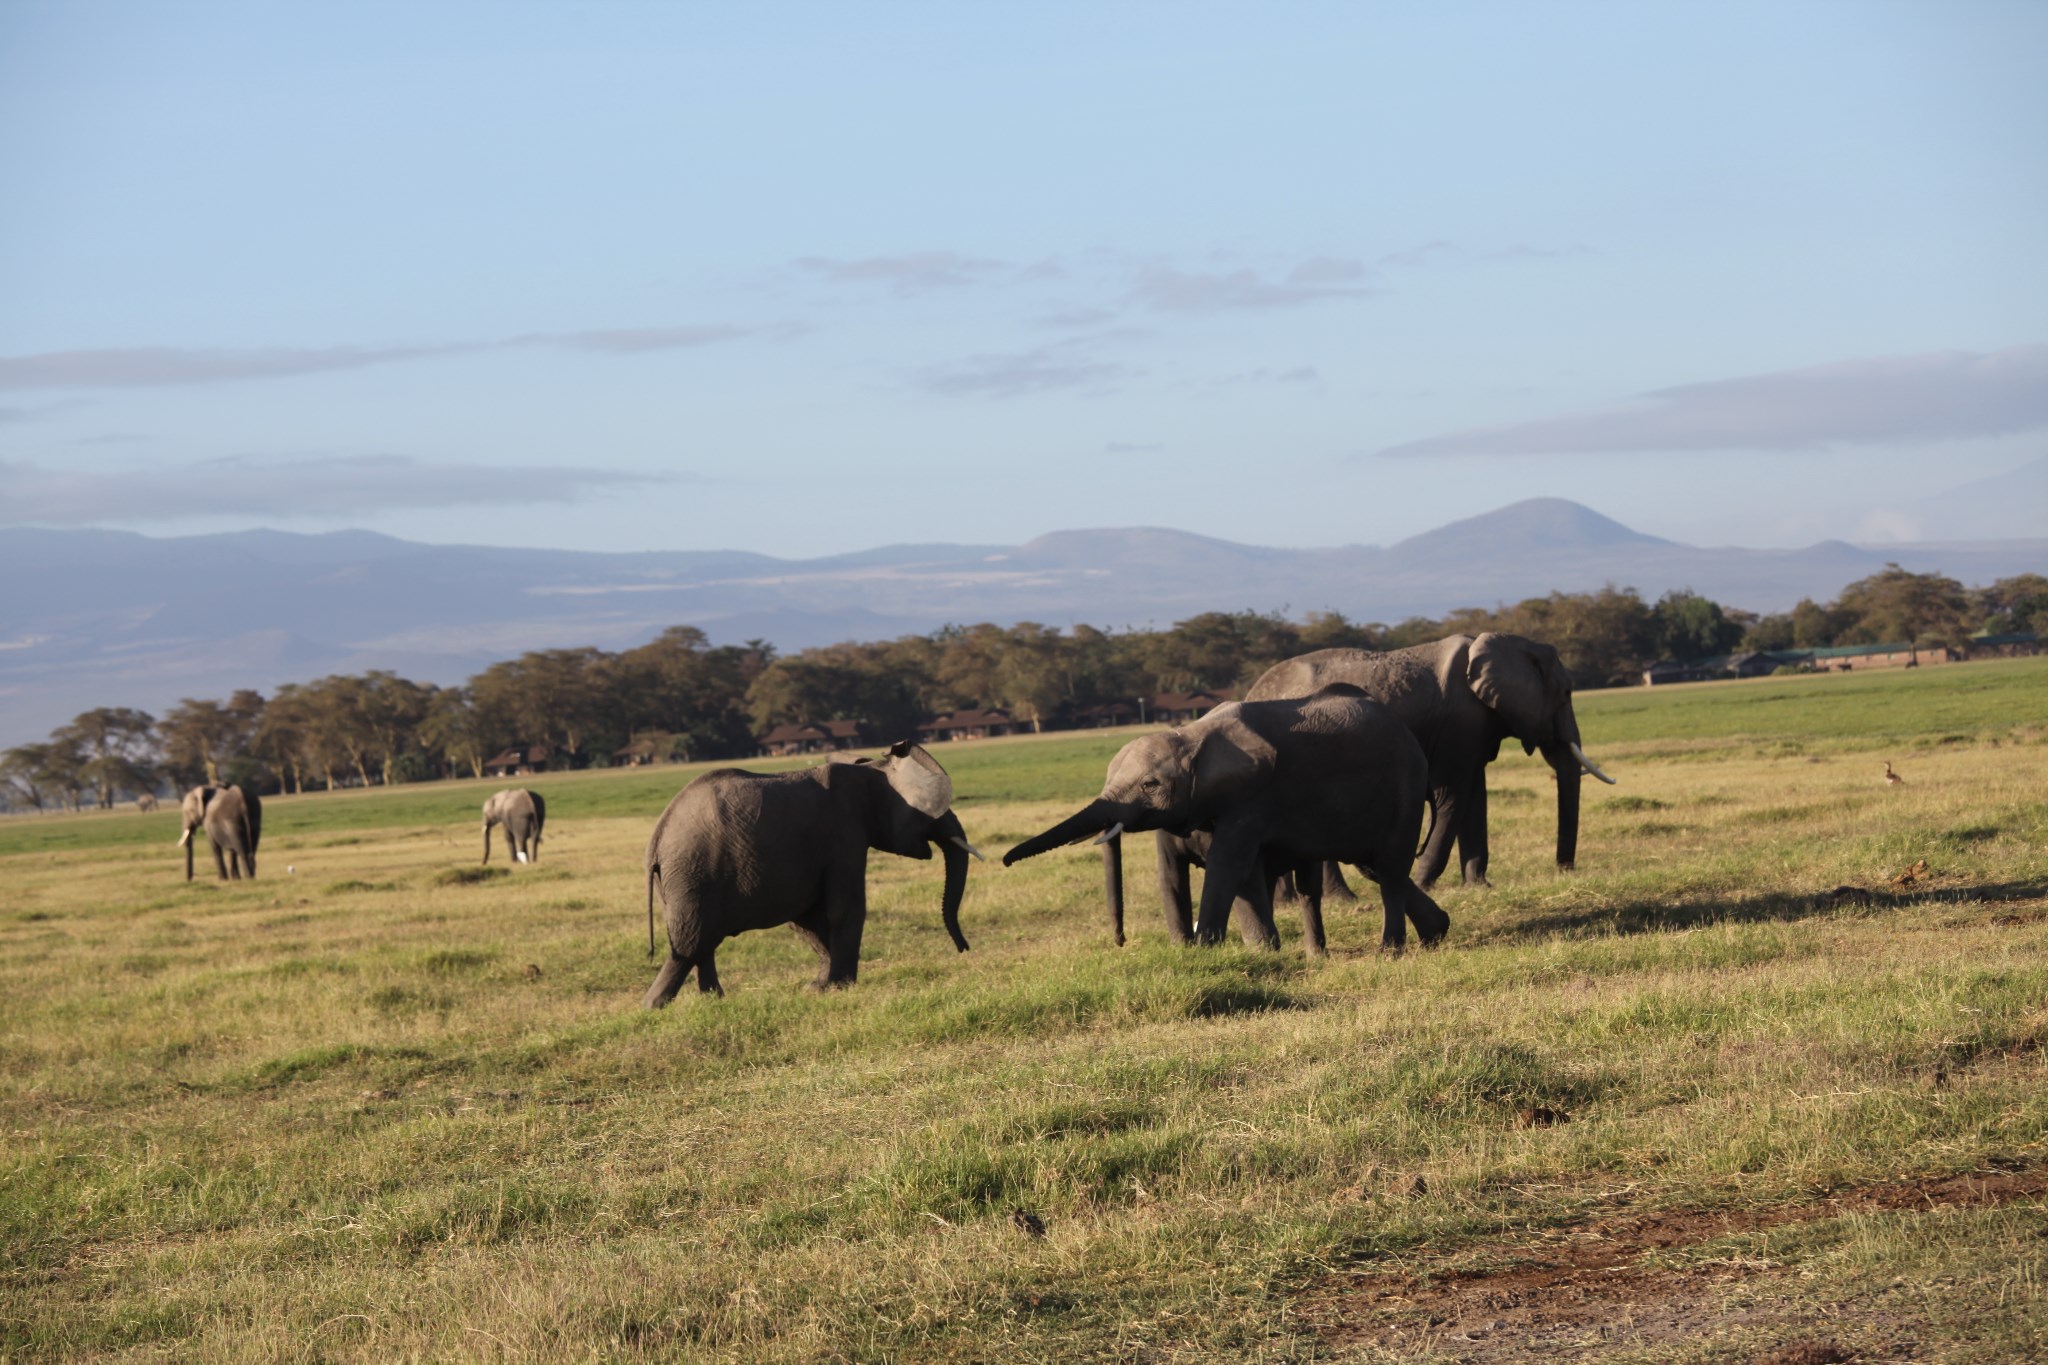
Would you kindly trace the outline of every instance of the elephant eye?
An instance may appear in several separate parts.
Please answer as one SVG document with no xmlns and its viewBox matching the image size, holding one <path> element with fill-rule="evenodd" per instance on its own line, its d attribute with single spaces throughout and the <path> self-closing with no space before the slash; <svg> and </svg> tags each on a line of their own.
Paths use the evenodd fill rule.
<svg viewBox="0 0 2048 1365">
<path fill-rule="evenodd" d="M 1148 777 L 1141 782 L 1141 788 L 1148 790 L 1155 789 L 1160 786 L 1159 779 Z"/>
</svg>

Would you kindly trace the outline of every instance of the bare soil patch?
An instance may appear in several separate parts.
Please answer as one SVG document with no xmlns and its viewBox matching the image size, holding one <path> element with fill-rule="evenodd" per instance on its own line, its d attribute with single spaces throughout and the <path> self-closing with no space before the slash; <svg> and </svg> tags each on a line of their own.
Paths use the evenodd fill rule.
<svg viewBox="0 0 2048 1365">
<path fill-rule="evenodd" d="M 1345 1349 L 1430 1353 L 1430 1358 L 1477 1365 L 1533 1359 L 1595 1359 L 1603 1348 L 1640 1352 L 1745 1327 L 1787 1327 L 1779 1345 L 1757 1358 L 1757 1365 L 1881 1359 L 1844 1349 L 1822 1332 L 1779 1321 L 1732 1291 L 1784 1269 L 1776 1263 L 1733 1256 L 1672 1266 L 1671 1257 L 1711 1242 L 1777 1226 L 1879 1212 L 1993 1207 L 2041 1196 L 2048 1188 L 2048 1170 L 1984 1171 L 1835 1190 L 1809 1203 L 1757 1209 L 1693 1210 L 1602 1216 L 1510 1241 L 1460 1249 L 1458 1260 L 1492 1262 L 1484 1268 L 1400 1273 L 1350 1272 L 1326 1277 L 1305 1289 L 1294 1307 L 1305 1324 L 1328 1344 Z"/>
</svg>

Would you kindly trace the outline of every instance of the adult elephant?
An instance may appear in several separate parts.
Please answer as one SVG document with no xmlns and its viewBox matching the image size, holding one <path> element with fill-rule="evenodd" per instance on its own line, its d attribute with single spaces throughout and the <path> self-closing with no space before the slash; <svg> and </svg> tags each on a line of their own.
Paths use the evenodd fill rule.
<svg viewBox="0 0 2048 1365">
<path fill-rule="evenodd" d="M 502 790 L 493 794 L 484 804 L 482 817 L 483 863 L 488 864 L 494 826 L 502 826 L 509 854 L 519 864 L 537 860 L 545 818 L 545 801 L 539 793 L 524 788 Z"/>
<path fill-rule="evenodd" d="M 185 876 L 189 882 L 194 876 L 193 834 L 203 827 L 208 838 L 219 877 L 224 880 L 256 877 L 256 852 L 260 841 L 262 812 L 260 799 L 254 789 L 242 785 L 200 786 L 190 789 L 182 799 L 181 808 L 184 830 L 178 843 L 185 851 Z"/>
<path fill-rule="evenodd" d="M 1447 865 L 1455 839 L 1466 884 L 1487 884 L 1488 828 L 1485 770 L 1507 738 L 1521 741 L 1526 752 L 1540 752 L 1556 774 L 1557 808 L 1556 864 L 1566 871 L 1575 865 L 1579 825 L 1581 772 L 1614 782 L 1585 756 L 1573 708 L 1571 679 L 1554 646 L 1505 632 L 1455 636 L 1388 653 L 1339 648 L 1311 652 L 1273 666 L 1254 683 L 1247 698 L 1257 700 L 1307 696 L 1332 683 L 1350 683 L 1390 709 L 1419 741 L 1428 761 L 1430 793 L 1437 812 L 1428 842 L 1417 861 L 1413 877 L 1423 888 L 1433 885 Z"/>
<path fill-rule="evenodd" d="M 865 864 L 870 849 L 926 861 L 937 844 L 945 863 L 942 922 L 959 952 L 968 950 L 958 919 L 970 855 L 978 857 L 951 808 L 953 786 L 943 768 L 921 747 L 904 740 L 879 759 L 840 759 L 806 770 L 771 775 L 723 768 L 700 775 L 672 800 L 655 825 L 646 852 L 650 954 L 654 951 L 654 901 L 660 894 L 670 954 L 642 1001 L 649 1010 L 668 1004 L 694 967 L 700 992 L 722 994 L 713 954 L 724 939 L 745 931 L 789 922 L 822 960 L 813 990 L 854 985 L 866 912 Z"/>
<path fill-rule="evenodd" d="M 1427 762 L 1416 740 L 1389 709 L 1342 683 L 1302 699 L 1226 703 L 1190 725 L 1134 739 L 1112 759 L 1101 795 L 1077 813 L 1005 853 L 1005 865 L 1093 836 L 1108 840 L 1125 831 L 1163 830 L 1183 837 L 1208 832 L 1207 870 L 1195 933 L 1201 943 L 1218 942 L 1240 892 L 1250 898 L 1264 919 L 1272 919 L 1268 876 L 1277 869 L 1299 869 L 1328 860 L 1353 863 L 1379 881 L 1384 913 L 1382 948 L 1399 951 L 1411 920 L 1426 945 L 1443 938 L 1449 919 L 1409 877 L 1426 804 Z M 1306 951 L 1324 951 L 1319 878 L 1301 877 Z"/>
</svg>

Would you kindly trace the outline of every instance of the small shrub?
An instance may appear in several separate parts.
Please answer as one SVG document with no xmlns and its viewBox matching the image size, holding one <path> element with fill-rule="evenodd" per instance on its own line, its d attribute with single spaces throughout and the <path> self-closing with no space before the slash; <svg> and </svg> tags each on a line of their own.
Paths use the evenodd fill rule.
<svg viewBox="0 0 2048 1365">
<path fill-rule="evenodd" d="M 456 886 L 477 884 L 510 875 L 505 867 L 482 865 L 471 865 L 442 869 L 431 879 L 434 886 Z"/>
</svg>

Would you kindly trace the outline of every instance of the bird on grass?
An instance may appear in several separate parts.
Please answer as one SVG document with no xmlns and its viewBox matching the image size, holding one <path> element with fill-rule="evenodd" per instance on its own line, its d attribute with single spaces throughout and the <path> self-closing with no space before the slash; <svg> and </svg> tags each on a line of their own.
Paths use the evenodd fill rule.
<svg viewBox="0 0 2048 1365">
<path fill-rule="evenodd" d="M 1888 786 L 1902 786 L 1905 779 L 1894 771 L 1890 762 L 1885 760 L 1885 781 Z"/>
</svg>

